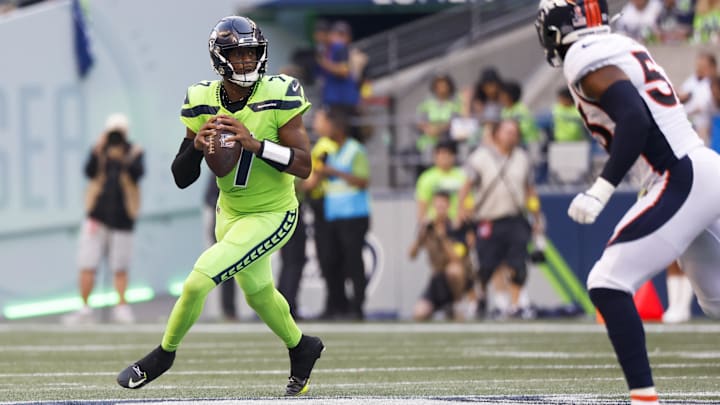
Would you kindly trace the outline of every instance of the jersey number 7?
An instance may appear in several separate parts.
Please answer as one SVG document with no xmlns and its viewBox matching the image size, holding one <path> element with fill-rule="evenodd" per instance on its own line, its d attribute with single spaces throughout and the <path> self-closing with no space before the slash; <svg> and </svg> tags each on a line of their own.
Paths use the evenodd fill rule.
<svg viewBox="0 0 720 405">
<path fill-rule="evenodd" d="M 631 53 L 639 62 L 643 70 L 646 84 L 656 84 L 645 92 L 655 101 L 659 104 L 670 107 L 676 105 L 678 101 L 672 86 L 669 81 L 658 68 L 658 66 L 647 52 L 641 51 Z"/>
<path fill-rule="evenodd" d="M 248 151 L 243 148 L 239 158 L 236 173 L 234 184 L 235 186 L 243 188 L 247 187 L 248 182 L 250 173 L 251 166 L 254 158 L 254 153 Z"/>
</svg>

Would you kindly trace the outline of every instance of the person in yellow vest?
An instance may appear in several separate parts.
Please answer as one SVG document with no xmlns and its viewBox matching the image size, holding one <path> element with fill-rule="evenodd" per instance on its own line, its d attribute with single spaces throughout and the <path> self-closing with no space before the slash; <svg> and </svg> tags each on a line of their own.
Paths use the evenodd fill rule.
<svg viewBox="0 0 720 405">
<path fill-rule="evenodd" d="M 362 255 L 365 237 L 369 228 L 370 206 L 368 189 L 370 173 L 367 153 L 363 145 L 355 139 L 348 136 L 349 130 L 349 117 L 342 109 L 331 106 L 326 115 L 331 125 L 330 137 L 337 145 L 338 149 L 333 153 L 328 154 L 324 164 L 314 170 L 313 178 L 317 181 L 325 180 L 324 217 L 327 222 L 328 238 L 328 269 L 327 280 L 329 300 L 335 306 L 331 308 L 336 318 L 364 319 L 365 288 L 367 283 Z M 345 279 L 350 279 L 353 286 L 353 295 L 350 300 L 345 293 Z"/>
<path fill-rule="evenodd" d="M 328 262 L 328 247 L 330 243 L 328 239 L 329 235 L 324 211 L 325 183 L 316 173 L 321 170 L 328 156 L 337 151 L 338 146 L 330 137 L 332 127 L 327 117 L 327 108 L 316 111 L 313 120 L 313 130 L 318 137 L 311 150 L 311 156 L 314 173 L 309 179 L 303 182 L 303 187 L 307 192 L 307 204 L 313 212 L 313 237 L 315 244 L 317 262 L 326 285 L 326 291 L 329 291 L 328 280 L 332 279 Z M 335 297 L 330 294 L 326 294 L 325 305 L 320 317 L 322 319 L 332 319 L 336 316 L 335 309 L 339 306 L 334 301 Z"/>
<path fill-rule="evenodd" d="M 134 316 L 126 301 L 125 293 L 128 283 L 128 270 L 132 256 L 133 230 L 140 206 L 140 193 L 138 183 L 144 173 L 143 152 L 139 146 L 129 142 L 128 137 L 129 122 L 126 116 L 120 113 L 111 115 L 107 118 L 105 129 L 92 150 L 85 167 L 85 173 L 89 180 L 86 193 L 86 210 L 87 216 L 81 228 L 79 243 L 78 262 L 80 269 L 79 287 L 83 305 L 81 309 L 62 318 L 66 324 L 94 322 L 94 316 L 88 304 L 89 297 L 94 286 L 96 272 L 103 258 L 107 259 L 108 266 L 113 273 L 114 286 L 118 294 L 119 301 L 112 313 L 113 321 L 121 323 L 130 323 L 134 321 Z"/>
</svg>

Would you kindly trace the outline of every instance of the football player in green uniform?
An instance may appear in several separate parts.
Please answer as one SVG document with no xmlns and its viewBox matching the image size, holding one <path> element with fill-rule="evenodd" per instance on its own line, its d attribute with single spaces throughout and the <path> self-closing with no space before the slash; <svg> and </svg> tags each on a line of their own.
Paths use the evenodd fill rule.
<svg viewBox="0 0 720 405">
<path fill-rule="evenodd" d="M 271 271 L 270 255 L 284 245 L 295 230 L 298 204 L 294 190 L 294 176 L 307 178 L 311 170 L 309 142 L 301 116 L 310 106 L 298 81 L 286 75 L 264 75 L 267 61 L 267 42 L 257 25 L 249 18 L 232 16 L 221 19 L 212 31 L 209 41 L 209 50 L 214 68 L 223 80 L 201 82 L 189 87 L 181 112 L 181 120 L 186 127 L 186 134 L 172 167 L 175 182 L 181 189 L 188 186 L 199 178 L 206 137 L 217 134 L 226 134 L 225 142 L 238 142 L 243 146 L 238 163 L 230 173 L 217 179 L 220 193 L 216 211 L 216 238 L 218 242 L 201 254 L 184 283 L 183 290 L 170 315 L 161 344 L 147 355 L 118 374 L 117 383 L 126 388 L 140 388 L 171 368 L 178 346 L 201 312 L 208 293 L 220 283 L 237 281 L 244 293 L 248 304 L 289 349 L 291 368 L 285 395 L 299 395 L 307 392 L 310 373 L 325 346 L 319 338 L 303 335 L 291 316 L 285 298 L 275 289 Z"/>
</svg>

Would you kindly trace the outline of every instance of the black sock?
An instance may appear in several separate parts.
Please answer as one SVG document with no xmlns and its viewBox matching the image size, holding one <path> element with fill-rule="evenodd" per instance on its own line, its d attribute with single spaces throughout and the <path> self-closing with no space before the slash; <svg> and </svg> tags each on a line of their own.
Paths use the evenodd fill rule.
<svg viewBox="0 0 720 405">
<path fill-rule="evenodd" d="M 604 288 L 594 288 L 589 291 L 590 298 L 605 320 L 607 332 L 625 376 L 629 388 L 633 389 L 654 386 L 646 349 L 644 329 L 631 295 L 622 291 Z"/>
</svg>

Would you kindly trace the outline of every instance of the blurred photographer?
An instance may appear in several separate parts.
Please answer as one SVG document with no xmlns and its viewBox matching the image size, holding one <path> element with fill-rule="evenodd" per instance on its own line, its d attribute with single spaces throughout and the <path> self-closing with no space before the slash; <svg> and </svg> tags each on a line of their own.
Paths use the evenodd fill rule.
<svg viewBox="0 0 720 405">
<path fill-rule="evenodd" d="M 409 254 L 411 259 L 415 259 L 421 250 L 426 250 L 432 269 L 432 274 L 427 287 L 420 300 L 416 303 L 413 316 L 416 321 L 429 320 L 437 310 L 447 310 L 455 320 L 464 320 L 468 316 L 470 304 L 474 299 L 474 293 L 472 287 L 472 267 L 468 254 L 467 229 L 454 229 L 449 214 L 451 203 L 451 194 L 443 190 L 435 190 L 432 199 L 432 206 L 435 212 L 435 217 L 420 227 L 417 237 L 412 246 Z"/>
<path fill-rule="evenodd" d="M 79 285 L 83 306 L 78 312 L 66 316 L 63 321 L 69 323 L 91 322 L 95 319 L 87 303 L 94 285 L 96 272 L 101 260 L 105 258 L 110 269 L 113 273 L 114 285 L 119 297 L 118 305 L 112 311 L 113 322 L 130 323 L 134 321 L 134 316 L 125 299 L 125 293 L 128 283 L 127 271 L 132 257 L 133 230 L 140 206 L 140 192 L 138 183 L 144 172 L 143 153 L 140 147 L 129 142 L 128 137 L 129 122 L 124 114 L 113 114 L 108 117 L 104 131 L 93 148 L 85 166 L 85 173 L 89 180 L 86 195 L 86 210 L 87 216 L 81 228 L 79 241 L 78 262 L 80 269 Z"/>
</svg>

